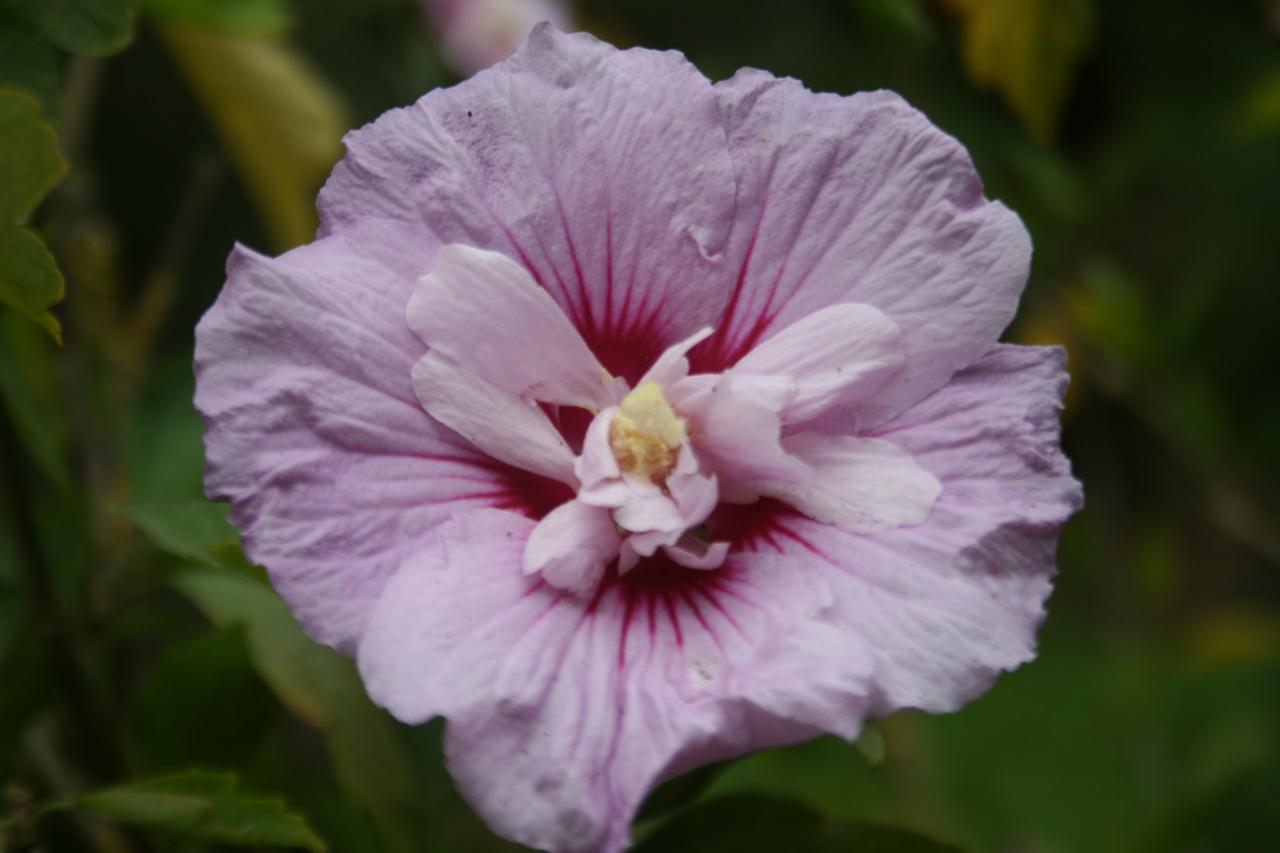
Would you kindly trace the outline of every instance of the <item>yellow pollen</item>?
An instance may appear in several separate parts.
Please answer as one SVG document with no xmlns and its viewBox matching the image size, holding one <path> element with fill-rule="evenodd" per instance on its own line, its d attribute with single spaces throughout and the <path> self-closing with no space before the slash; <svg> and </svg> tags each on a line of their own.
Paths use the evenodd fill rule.
<svg viewBox="0 0 1280 853">
<path fill-rule="evenodd" d="M 678 417 L 665 398 L 661 385 L 650 380 L 641 384 L 624 397 L 610 427 L 610 446 L 621 469 L 661 485 L 676 463 L 680 447 L 687 435 L 686 423 Z"/>
</svg>

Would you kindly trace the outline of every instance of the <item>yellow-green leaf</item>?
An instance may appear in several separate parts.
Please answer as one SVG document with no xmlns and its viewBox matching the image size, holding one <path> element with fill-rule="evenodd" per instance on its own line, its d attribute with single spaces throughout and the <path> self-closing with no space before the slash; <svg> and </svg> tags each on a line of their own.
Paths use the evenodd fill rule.
<svg viewBox="0 0 1280 853">
<path fill-rule="evenodd" d="M 158 548 L 178 557 L 214 567 L 224 567 L 220 552 L 237 545 L 238 539 L 235 531 L 228 522 L 228 507 L 224 504 L 195 500 L 140 503 L 118 506 L 114 510 L 137 525 Z"/>
<path fill-rule="evenodd" d="M 1046 139 L 1054 133 L 1078 63 L 1091 40 L 1093 32 L 1093 0 L 950 0 L 963 16 L 963 60 L 970 77 L 977 85 L 998 89 L 1014 111 L 1039 138 Z"/>
<path fill-rule="evenodd" d="M 39 102 L 24 92 L 9 88 L 0 88 L 0 223 L 22 224 L 40 201 L 65 175 L 67 167 L 58 150 L 58 140 L 55 131 L 43 118 Z"/>
<path fill-rule="evenodd" d="M 207 32 L 177 26 L 163 28 L 163 36 L 213 121 L 264 218 L 277 248 L 285 249 L 313 239 L 316 226 L 315 197 L 322 182 L 341 155 L 341 137 L 347 124 L 343 101 L 301 55 L 274 41 Z"/>
<path fill-rule="evenodd" d="M 231 34 L 259 36 L 277 36 L 285 30 L 290 20 L 285 0 L 143 0 L 143 8 L 154 19 L 166 23 L 192 26 L 202 29 L 211 29 Z"/>
</svg>

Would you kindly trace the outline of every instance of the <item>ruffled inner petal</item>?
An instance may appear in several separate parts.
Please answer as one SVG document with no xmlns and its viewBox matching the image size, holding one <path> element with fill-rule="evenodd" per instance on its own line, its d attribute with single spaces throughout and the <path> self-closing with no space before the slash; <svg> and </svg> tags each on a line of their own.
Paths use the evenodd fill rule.
<svg viewBox="0 0 1280 853">
<path fill-rule="evenodd" d="M 689 367 L 687 354 L 695 346 L 711 336 L 713 329 L 708 326 L 665 350 L 636 384 L 638 386 L 646 382 L 656 382 L 665 387 L 670 386 L 689 375 Z"/>
<path fill-rule="evenodd" d="M 456 431 L 489 456 L 528 471 L 575 486 L 574 456 L 566 442 L 542 410 L 519 396 L 489 383 L 431 351 L 413 367 L 413 387 L 421 405 L 434 419 Z"/>
<path fill-rule="evenodd" d="M 420 280 L 408 307 L 408 324 L 427 345 L 463 369 L 512 394 L 549 403 L 597 409 L 612 403 L 610 377 L 550 295 L 518 264 L 502 254 L 461 245 L 443 246 L 430 273 Z"/>
<path fill-rule="evenodd" d="M 823 308 L 793 323 L 758 345 L 736 364 L 735 373 L 786 376 L 794 383 L 794 392 L 779 411 L 783 424 L 794 424 L 808 420 L 839 403 L 854 403 L 871 398 L 905 363 L 897 327 L 886 315 L 872 306 L 846 303 Z"/>
<path fill-rule="evenodd" d="M 523 554 L 522 564 L 525 574 L 540 574 L 551 585 L 580 595 L 587 594 L 595 590 L 609 562 L 617 557 L 621 540 L 608 510 L 588 505 L 574 499 L 560 506 L 540 521 L 531 534 Z"/>
<path fill-rule="evenodd" d="M 807 483 L 812 476 L 808 467 L 782 448 L 782 424 L 776 408 L 769 407 L 789 396 L 793 387 L 789 381 L 747 376 L 738 377 L 730 371 L 708 382 L 701 376 L 692 376 L 677 385 L 672 397 L 678 401 L 680 415 L 688 420 L 691 440 L 699 456 L 719 477 L 721 497 L 741 502 L 754 499 L 759 493 L 752 484 L 764 480 L 800 484 Z M 693 385 L 692 390 L 680 386 Z"/>
<path fill-rule="evenodd" d="M 804 484 L 762 481 L 756 484 L 760 492 L 783 500 L 811 518 L 855 533 L 870 533 L 902 525 L 917 525 L 925 521 L 941 490 L 939 481 L 898 447 L 886 440 L 802 432 L 786 438 L 784 445 L 787 452 L 808 466 L 814 475 Z"/>
<path fill-rule="evenodd" d="M 581 490 L 589 494 L 601 489 L 609 493 L 609 497 L 597 502 L 600 506 L 616 506 L 619 493 L 617 480 L 622 475 L 610 444 L 609 434 L 612 421 L 617 411 L 616 407 L 611 407 L 599 413 L 588 426 L 580 455 L 575 462 L 575 472 L 581 484 Z"/>
<path fill-rule="evenodd" d="M 630 531 L 642 533 L 652 531 L 660 531 L 664 533 L 681 532 L 687 527 L 684 514 L 670 497 L 659 492 L 649 495 L 631 494 L 623 505 L 614 510 L 614 517 L 619 526 Z"/>
<path fill-rule="evenodd" d="M 668 479 L 668 490 L 684 521 L 686 529 L 702 523 L 718 503 L 718 483 L 714 475 L 708 476 L 700 473 L 675 475 Z"/>
</svg>

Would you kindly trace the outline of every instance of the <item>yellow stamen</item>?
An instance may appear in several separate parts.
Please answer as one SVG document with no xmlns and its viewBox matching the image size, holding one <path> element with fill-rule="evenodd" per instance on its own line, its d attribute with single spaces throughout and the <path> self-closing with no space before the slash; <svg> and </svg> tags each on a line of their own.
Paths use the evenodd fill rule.
<svg viewBox="0 0 1280 853">
<path fill-rule="evenodd" d="M 610 428 L 610 446 L 621 469 L 661 485 L 675 465 L 679 450 L 687 435 L 686 424 L 675 412 L 667 401 L 659 383 L 650 381 L 640 384 L 622 400 Z"/>
</svg>

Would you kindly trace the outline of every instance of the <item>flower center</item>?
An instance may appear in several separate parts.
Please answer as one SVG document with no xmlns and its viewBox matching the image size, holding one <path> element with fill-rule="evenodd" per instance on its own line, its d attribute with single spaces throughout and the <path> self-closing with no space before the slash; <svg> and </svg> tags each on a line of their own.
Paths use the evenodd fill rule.
<svg viewBox="0 0 1280 853">
<path fill-rule="evenodd" d="M 609 435 L 610 447 L 622 471 L 636 475 L 656 484 L 662 484 L 675 465 L 687 432 L 685 421 L 678 416 L 667 401 L 659 382 L 649 381 L 642 383 L 624 397 L 610 427 Z"/>
</svg>

